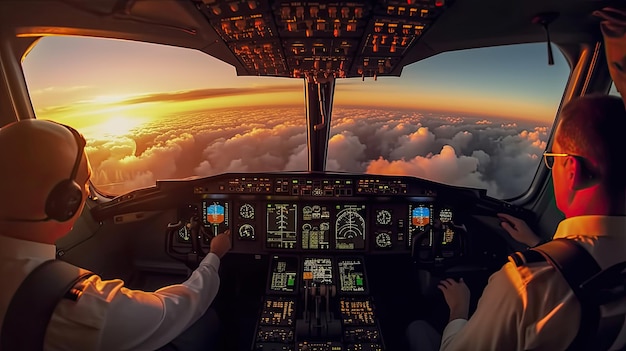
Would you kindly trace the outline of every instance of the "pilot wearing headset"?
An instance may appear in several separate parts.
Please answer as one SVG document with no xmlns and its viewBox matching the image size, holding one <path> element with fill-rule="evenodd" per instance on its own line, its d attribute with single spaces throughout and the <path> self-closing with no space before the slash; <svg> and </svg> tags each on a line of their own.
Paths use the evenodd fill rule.
<svg viewBox="0 0 626 351">
<path fill-rule="evenodd" d="M 0 255 L 0 331 L 13 296 L 29 273 L 44 262 L 55 259 L 55 242 L 69 232 L 82 211 L 89 192 L 88 182 L 92 171 L 84 151 L 85 141 L 80 133 L 68 126 L 49 121 L 32 119 L 16 122 L 0 129 Z M 62 298 L 55 308 L 45 333 L 44 350 L 154 350 L 158 348 L 184 350 L 201 349 L 214 340 L 205 340 L 211 337 L 210 327 L 216 327 L 209 306 L 217 294 L 219 283 L 218 271 L 220 260 L 231 248 L 230 232 L 226 231 L 212 239 L 210 252 L 186 281 L 181 284 L 164 287 L 154 292 L 145 292 L 126 288 L 123 281 L 118 279 L 105 281 L 95 274 L 81 282 L 82 293 L 77 301 Z"/>
</svg>

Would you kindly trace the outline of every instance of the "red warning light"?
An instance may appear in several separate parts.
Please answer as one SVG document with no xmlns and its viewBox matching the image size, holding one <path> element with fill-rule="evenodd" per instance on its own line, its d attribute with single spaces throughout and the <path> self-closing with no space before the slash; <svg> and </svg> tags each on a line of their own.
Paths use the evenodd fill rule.
<svg viewBox="0 0 626 351">
<path fill-rule="evenodd" d="M 438 7 L 443 7 L 445 4 L 445 0 L 436 0 L 435 2 L 435 6 Z"/>
</svg>

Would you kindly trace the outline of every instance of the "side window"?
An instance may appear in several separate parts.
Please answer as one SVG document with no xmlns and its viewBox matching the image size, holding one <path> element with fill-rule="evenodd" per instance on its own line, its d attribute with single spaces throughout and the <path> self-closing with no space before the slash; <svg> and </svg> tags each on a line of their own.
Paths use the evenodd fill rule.
<svg viewBox="0 0 626 351">
<path fill-rule="evenodd" d="M 538 169 L 570 72 L 570 67 L 558 48 L 554 47 L 555 64 L 551 66 L 547 62 L 545 42 L 464 50 L 443 53 L 415 63 L 404 68 L 401 77 L 383 77 L 376 80 L 346 80 L 337 82 L 328 154 L 327 169 L 332 170 L 365 173 L 415 176 L 453 185 L 487 189 L 487 195 L 502 199 L 510 199 L 527 191 Z"/>
</svg>

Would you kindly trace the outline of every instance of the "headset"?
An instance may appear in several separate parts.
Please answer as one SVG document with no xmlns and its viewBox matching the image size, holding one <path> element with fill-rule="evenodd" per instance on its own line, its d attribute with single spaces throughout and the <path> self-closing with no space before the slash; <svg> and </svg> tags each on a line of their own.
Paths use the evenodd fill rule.
<svg viewBox="0 0 626 351">
<path fill-rule="evenodd" d="M 86 141 L 82 135 L 76 130 L 70 126 L 58 123 L 60 125 L 68 129 L 72 134 L 75 140 L 78 150 L 70 176 L 56 184 L 50 192 L 47 197 L 45 205 L 45 211 L 46 217 L 42 219 L 8 218 L 3 218 L 4 220 L 22 222 L 43 222 L 51 220 L 55 220 L 61 222 L 65 222 L 74 216 L 80 207 L 82 201 L 83 195 L 82 187 L 76 182 L 76 178 L 83 154 Z"/>
</svg>

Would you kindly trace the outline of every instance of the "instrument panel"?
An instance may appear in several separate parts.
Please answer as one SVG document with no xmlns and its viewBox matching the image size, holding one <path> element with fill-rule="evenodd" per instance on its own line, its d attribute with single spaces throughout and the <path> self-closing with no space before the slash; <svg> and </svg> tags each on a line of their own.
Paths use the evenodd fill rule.
<svg viewBox="0 0 626 351">
<path fill-rule="evenodd" d="M 169 222 L 167 230 L 168 242 L 172 252 L 182 258 L 188 254 L 201 256 L 207 253 L 212 238 L 227 229 L 231 230 L 233 241 L 232 252 L 259 254 L 309 253 L 319 255 L 415 253 L 417 238 L 423 255 L 426 247 L 458 247 L 457 232 L 476 214 L 493 215 L 498 212 L 506 212 L 525 219 L 524 211 L 504 202 L 487 197 L 485 190 L 450 186 L 413 177 L 324 173 L 295 173 L 223 174 L 199 179 L 158 181 L 155 187 L 138 190 L 121 196 L 92 209 L 92 216 L 98 220 L 112 219 L 114 223 L 123 223 L 126 218 L 140 218 L 133 215 L 145 211 L 176 209 L 176 218 Z"/>
<path fill-rule="evenodd" d="M 194 218 L 198 218 L 202 228 L 198 230 L 211 238 L 230 228 L 233 238 L 233 252 L 331 252 L 335 253 L 350 252 L 407 252 L 411 250 L 412 239 L 421 234 L 429 235 L 435 225 L 455 221 L 455 212 L 452 207 L 439 203 L 435 197 L 424 197 L 417 200 L 399 200 L 382 203 L 375 201 L 340 201 L 336 200 L 316 201 L 293 199 L 289 201 L 259 200 L 239 201 L 204 199 L 197 203 L 184 205 L 179 210 L 179 226 L 170 228 L 176 231 L 178 244 L 187 242 L 192 245 L 190 230 Z"/>
<path fill-rule="evenodd" d="M 248 174 L 228 173 L 197 179 L 158 181 L 154 187 L 136 190 L 90 208 L 92 219 L 131 234 L 140 227 L 143 235 L 133 240 L 150 260 L 165 240 L 165 255 L 194 270 L 209 252 L 212 239 L 226 230 L 231 231 L 232 247 L 221 266 L 228 276 L 221 288 L 224 305 L 237 312 L 229 322 L 238 335 L 251 335 L 252 349 L 325 349 L 340 348 L 346 350 L 385 349 L 384 332 L 391 341 L 399 337 L 390 328 L 388 310 L 395 310 L 408 300 L 391 298 L 389 286 L 406 283 L 401 290 L 412 298 L 418 290 L 424 297 L 438 292 L 433 284 L 439 277 L 456 276 L 469 274 L 481 277 L 500 268 L 506 260 L 510 248 L 501 233 L 496 213 L 505 212 L 527 220 L 529 216 L 524 209 L 487 196 L 484 190 L 451 186 L 413 177 L 354 174 L 282 172 Z M 241 333 L 239 320 L 257 318 L 255 327 Z M 241 301 L 253 309 L 243 311 Z"/>
</svg>

